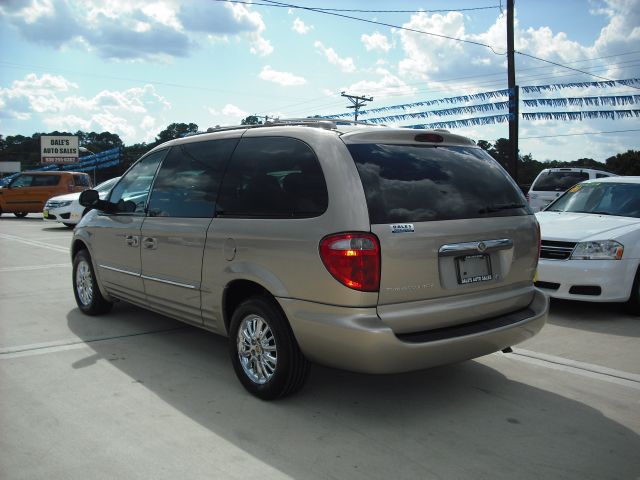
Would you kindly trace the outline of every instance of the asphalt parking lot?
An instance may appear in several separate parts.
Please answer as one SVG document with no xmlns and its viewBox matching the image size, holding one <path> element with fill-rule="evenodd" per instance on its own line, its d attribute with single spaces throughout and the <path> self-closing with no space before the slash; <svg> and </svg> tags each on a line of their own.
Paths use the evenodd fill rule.
<svg viewBox="0 0 640 480">
<path fill-rule="evenodd" d="M 72 230 L 45 222 L 36 214 L 20 220 L 6 214 L 0 218 L 0 478 L 12 479 L 252 479 L 640 479 L 640 319 L 626 314 L 618 305 L 552 301 L 549 323 L 537 337 L 515 348 L 513 354 L 493 354 L 474 361 L 403 375 L 365 376 L 314 366 L 306 387 L 296 396 L 277 402 L 263 402 L 248 395 L 234 376 L 226 350 L 226 339 L 123 303 L 117 304 L 108 316 L 89 318 L 77 310 L 71 288 L 71 267 L 68 250 Z"/>
</svg>

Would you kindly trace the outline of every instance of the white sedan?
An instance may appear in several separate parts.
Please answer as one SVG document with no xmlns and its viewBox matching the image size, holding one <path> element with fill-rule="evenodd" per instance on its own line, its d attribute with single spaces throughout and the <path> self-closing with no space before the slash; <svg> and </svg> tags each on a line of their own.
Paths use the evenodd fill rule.
<svg viewBox="0 0 640 480">
<path fill-rule="evenodd" d="M 586 181 L 572 187 L 543 211 L 535 214 L 541 226 L 542 245 L 536 285 L 551 297 L 596 302 L 626 302 L 630 312 L 640 315 L 640 177 L 610 177 Z"/>
<path fill-rule="evenodd" d="M 85 207 L 81 206 L 78 200 L 81 192 L 67 194 L 53 197 L 46 202 L 43 211 L 43 220 L 50 222 L 60 222 L 72 229 L 80 220 L 85 213 Z M 98 185 L 93 189 L 99 192 L 100 198 L 104 199 L 120 177 L 115 177 Z"/>
</svg>

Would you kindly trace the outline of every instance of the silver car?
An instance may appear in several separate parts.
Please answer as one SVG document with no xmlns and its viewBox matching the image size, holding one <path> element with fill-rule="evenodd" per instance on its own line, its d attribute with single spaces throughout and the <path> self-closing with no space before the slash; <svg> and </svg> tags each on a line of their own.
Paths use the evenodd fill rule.
<svg viewBox="0 0 640 480">
<path fill-rule="evenodd" d="M 518 187 L 495 161 L 469 139 L 446 132 L 345 125 L 338 121 L 308 121 L 230 128 L 174 140 L 154 148 L 128 170 L 104 201 L 93 190 L 82 194 L 81 204 L 94 208 L 76 227 L 72 240 L 73 288 L 79 308 L 89 316 L 108 312 L 114 300 L 123 300 L 229 337 L 230 358 L 238 378 L 248 391 L 265 400 L 292 394 L 304 384 L 311 362 L 364 373 L 390 373 L 414 370 L 469 359 L 505 349 L 534 336 L 546 322 L 548 299 L 532 285 L 541 245 L 538 224 Z"/>
</svg>

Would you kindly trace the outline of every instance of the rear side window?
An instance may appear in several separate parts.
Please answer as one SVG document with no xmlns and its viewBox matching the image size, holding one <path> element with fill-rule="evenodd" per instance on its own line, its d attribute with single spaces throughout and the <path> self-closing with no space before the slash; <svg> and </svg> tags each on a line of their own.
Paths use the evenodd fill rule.
<svg viewBox="0 0 640 480">
<path fill-rule="evenodd" d="M 36 187 L 37 186 L 41 187 L 44 186 L 55 186 L 59 184 L 61 177 L 57 175 L 35 175 L 33 179 L 32 186 Z"/>
<path fill-rule="evenodd" d="M 161 167 L 155 181 L 149 204 L 149 216 L 157 216 L 201 218 L 213 217 L 215 209 L 215 203 L 226 164 L 238 141 L 237 139 L 225 139 L 185 144 L 172 147 Z"/>
<path fill-rule="evenodd" d="M 74 183 L 75 186 L 91 187 L 90 181 L 90 177 L 87 175 L 73 175 Z"/>
<path fill-rule="evenodd" d="M 441 147 L 406 145 L 369 144 L 352 144 L 347 146 L 354 159 L 364 188 L 371 224 L 432 221 L 531 214 L 530 210 L 517 186 L 495 160 L 479 148 L 465 147 Z"/>
<path fill-rule="evenodd" d="M 541 174 L 532 185 L 531 190 L 536 191 L 544 191 L 563 192 L 574 185 L 585 180 L 589 180 L 589 174 L 585 172 L 574 172 L 552 171 Z"/>
<path fill-rule="evenodd" d="M 306 143 L 296 139 L 283 137 L 242 138 L 233 156 L 223 182 L 220 195 L 218 214 L 228 216 L 276 218 L 300 218 L 318 216 L 327 210 L 328 196 L 325 180 L 316 155 Z"/>
</svg>

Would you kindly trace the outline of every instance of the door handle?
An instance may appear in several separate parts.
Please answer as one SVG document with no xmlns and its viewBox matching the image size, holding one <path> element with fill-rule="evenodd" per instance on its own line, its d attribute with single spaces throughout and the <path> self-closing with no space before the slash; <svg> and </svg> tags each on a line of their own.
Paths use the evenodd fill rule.
<svg viewBox="0 0 640 480">
<path fill-rule="evenodd" d="M 143 247 L 147 249 L 156 249 L 157 247 L 157 241 L 155 238 L 151 237 L 144 237 L 142 240 Z"/>
<path fill-rule="evenodd" d="M 131 235 L 127 235 L 125 238 L 125 241 L 128 246 L 134 247 L 138 247 L 139 243 L 139 238 L 136 236 Z"/>
</svg>

